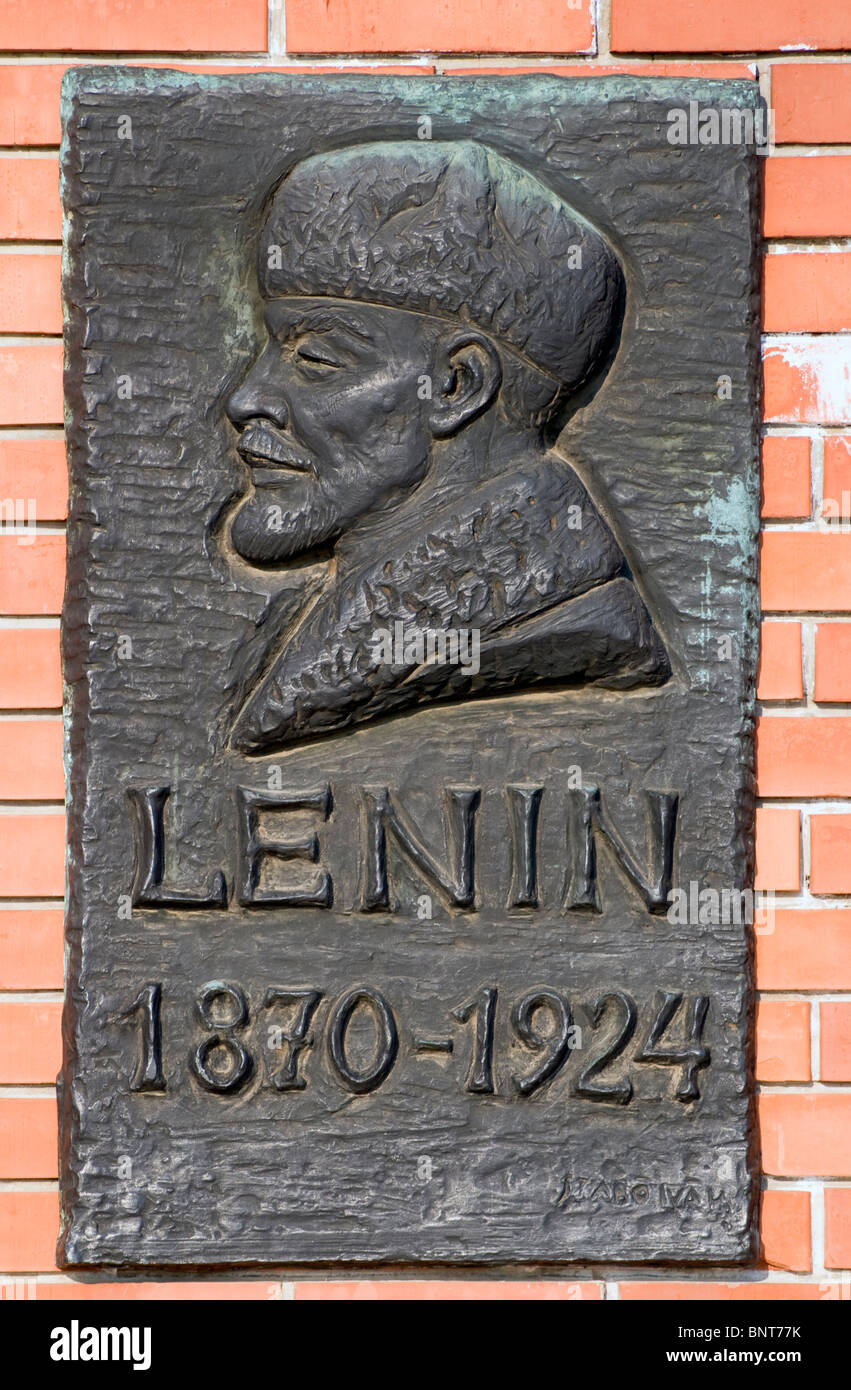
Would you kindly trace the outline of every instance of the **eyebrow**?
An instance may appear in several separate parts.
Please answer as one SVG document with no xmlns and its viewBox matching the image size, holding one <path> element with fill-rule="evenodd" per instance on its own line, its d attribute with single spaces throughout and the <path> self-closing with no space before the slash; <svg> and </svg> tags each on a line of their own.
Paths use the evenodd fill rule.
<svg viewBox="0 0 851 1390">
<path fill-rule="evenodd" d="M 363 343 L 371 343 L 371 336 L 366 330 L 362 331 L 350 323 L 342 321 L 338 312 L 319 307 L 301 312 L 292 319 L 285 319 L 278 329 L 273 331 L 279 332 L 285 327 L 289 333 L 314 331 L 323 332 L 340 332 Z M 269 310 L 265 316 L 269 324 Z"/>
</svg>

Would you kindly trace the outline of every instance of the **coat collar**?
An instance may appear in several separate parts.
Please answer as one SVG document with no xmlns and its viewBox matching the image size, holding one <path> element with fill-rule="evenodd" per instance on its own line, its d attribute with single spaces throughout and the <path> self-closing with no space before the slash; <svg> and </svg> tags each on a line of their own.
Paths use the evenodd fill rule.
<svg viewBox="0 0 851 1390">
<path fill-rule="evenodd" d="M 343 565 L 281 649 L 273 657 L 234 720 L 229 742 L 241 752 L 266 752 L 321 733 L 343 729 L 436 698 L 527 686 L 539 680 L 601 681 L 612 675 L 614 684 L 660 683 L 670 673 L 663 646 L 630 578 L 624 555 L 573 469 L 552 452 L 528 466 L 485 483 L 429 521 L 390 533 L 383 554 L 347 571 Z M 397 665 L 380 660 L 378 635 L 401 621 L 405 630 L 477 629 L 483 655 L 481 670 L 473 677 L 456 666 L 419 669 L 415 659 Z"/>
</svg>

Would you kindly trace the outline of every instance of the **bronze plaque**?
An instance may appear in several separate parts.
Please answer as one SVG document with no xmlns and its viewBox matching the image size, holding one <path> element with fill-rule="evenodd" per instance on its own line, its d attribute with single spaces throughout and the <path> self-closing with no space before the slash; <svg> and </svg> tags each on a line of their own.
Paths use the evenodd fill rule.
<svg viewBox="0 0 851 1390">
<path fill-rule="evenodd" d="M 70 797 L 67 1004 L 61 1101 L 63 1225 L 59 1259 L 67 1266 L 370 1262 L 745 1261 L 754 1249 L 754 1169 L 749 1030 L 753 699 L 757 624 L 757 145 L 747 136 L 761 112 L 753 84 L 633 78 L 408 79 L 364 77 L 215 76 L 86 67 L 66 77 L 64 147 L 66 382 L 71 492 L 64 640 Z"/>
</svg>

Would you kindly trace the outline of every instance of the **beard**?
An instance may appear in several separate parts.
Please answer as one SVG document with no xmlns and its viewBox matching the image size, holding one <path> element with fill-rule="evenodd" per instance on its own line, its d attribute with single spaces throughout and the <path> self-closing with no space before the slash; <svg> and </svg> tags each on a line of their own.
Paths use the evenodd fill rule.
<svg viewBox="0 0 851 1390">
<path fill-rule="evenodd" d="M 290 479 L 283 487 L 258 486 L 239 508 L 231 524 L 231 541 L 238 555 L 247 562 L 260 566 L 281 564 L 308 555 L 333 541 L 344 527 L 345 520 L 340 507 L 322 493 L 314 478 Z"/>
</svg>

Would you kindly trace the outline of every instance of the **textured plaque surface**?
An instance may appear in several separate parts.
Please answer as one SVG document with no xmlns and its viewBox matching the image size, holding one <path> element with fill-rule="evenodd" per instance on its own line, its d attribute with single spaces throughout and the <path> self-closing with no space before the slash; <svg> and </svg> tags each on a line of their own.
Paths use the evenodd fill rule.
<svg viewBox="0 0 851 1390">
<path fill-rule="evenodd" d="M 64 635 L 70 804 L 68 1001 L 60 1094 L 64 1264 L 166 1265 L 327 1262 L 740 1262 L 751 1257 L 754 1221 L 748 885 L 750 881 L 757 512 L 756 150 L 747 141 L 671 143 L 671 110 L 754 116 L 751 84 L 632 79 L 424 79 L 232 77 L 86 68 L 65 79 L 66 383 L 71 495 Z"/>
</svg>

